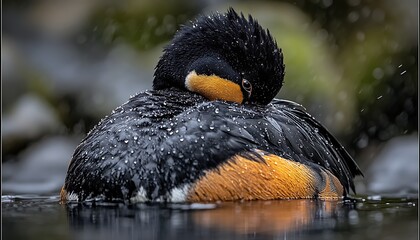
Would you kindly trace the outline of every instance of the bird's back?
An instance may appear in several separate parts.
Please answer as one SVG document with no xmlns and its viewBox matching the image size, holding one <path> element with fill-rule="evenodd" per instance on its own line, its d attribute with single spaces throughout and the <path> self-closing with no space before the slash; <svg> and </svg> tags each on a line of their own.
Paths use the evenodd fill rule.
<svg viewBox="0 0 420 240">
<path fill-rule="evenodd" d="M 174 89 L 168 89 L 141 93 L 133 97 L 125 104 L 115 110 L 97 125 L 80 144 L 73 155 L 64 187 L 66 199 L 83 200 L 91 199 L 106 200 L 128 200 L 134 198 L 143 201 L 164 201 L 173 199 L 180 189 L 185 196 L 192 192 L 197 183 L 213 171 L 220 171 L 220 167 L 225 164 L 234 164 L 238 157 L 260 164 L 266 164 L 268 154 L 315 169 L 326 170 L 337 178 L 347 191 L 353 187 L 353 177 L 361 172 L 354 161 L 329 132 L 305 112 L 302 107 L 292 102 L 277 100 L 266 106 L 258 105 L 243 105 L 221 101 L 208 101 L 198 95 Z"/>
</svg>

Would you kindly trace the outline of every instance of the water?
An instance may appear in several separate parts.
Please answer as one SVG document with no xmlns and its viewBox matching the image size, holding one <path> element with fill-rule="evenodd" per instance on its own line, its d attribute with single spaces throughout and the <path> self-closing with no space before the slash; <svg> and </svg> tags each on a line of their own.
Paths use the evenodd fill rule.
<svg viewBox="0 0 420 240">
<path fill-rule="evenodd" d="M 58 196 L 2 196 L 3 239 L 191 239 L 350 239 L 418 239 L 418 196 L 403 198 L 385 198 L 381 196 L 370 196 L 360 197 L 345 201 L 293 200 L 232 202 L 212 204 L 171 204 L 167 205 L 139 204 L 133 205 L 111 204 L 94 205 L 90 204 L 80 204 L 60 205 Z"/>
</svg>

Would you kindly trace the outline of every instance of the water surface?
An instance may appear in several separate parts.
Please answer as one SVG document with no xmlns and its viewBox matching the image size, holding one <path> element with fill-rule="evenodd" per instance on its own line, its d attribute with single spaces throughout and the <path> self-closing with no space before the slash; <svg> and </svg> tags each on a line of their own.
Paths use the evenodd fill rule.
<svg viewBox="0 0 420 240">
<path fill-rule="evenodd" d="M 133 205 L 115 204 L 74 204 L 60 205 L 58 196 L 2 196 L 3 224 L 3 239 L 191 239 L 352 239 L 417 239 L 418 225 L 418 197 L 394 198 L 386 198 L 379 196 L 358 197 L 351 200 L 339 201 L 303 200 L 252 201 L 209 204 L 137 204 Z"/>
</svg>

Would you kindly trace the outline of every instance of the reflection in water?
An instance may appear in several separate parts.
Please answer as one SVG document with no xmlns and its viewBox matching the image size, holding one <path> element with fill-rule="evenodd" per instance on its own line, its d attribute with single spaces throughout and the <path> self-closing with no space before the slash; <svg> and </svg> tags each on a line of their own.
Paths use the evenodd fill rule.
<svg viewBox="0 0 420 240">
<path fill-rule="evenodd" d="M 106 239 L 126 238 L 131 239 L 140 236 L 145 239 L 183 239 L 192 238 L 211 239 L 215 237 L 229 238 L 264 235 L 275 236 L 283 236 L 298 235 L 304 232 L 316 230 L 321 225 L 323 230 L 333 228 L 336 222 L 334 218 L 339 214 L 339 206 L 343 206 L 342 201 L 300 200 L 292 200 L 288 201 L 256 201 L 237 203 L 222 203 L 211 209 L 210 205 L 169 205 L 164 207 L 155 205 L 135 205 L 131 206 L 117 205 L 100 206 L 68 205 L 67 209 L 70 226 L 77 235 L 74 237 L 87 239 L 92 237 Z"/>
<path fill-rule="evenodd" d="M 155 205 L 140 204 L 134 205 L 112 204 L 91 205 L 85 204 L 78 204 L 60 205 L 58 196 L 45 197 L 29 196 L 2 196 L 2 239 L 41 239 L 115 239 L 119 240 L 130 239 L 252 239 L 322 239 L 344 240 L 353 239 L 418 239 L 418 196 L 393 197 L 391 198 L 378 195 L 357 198 L 349 202 L 337 201 L 305 200 L 257 201 L 221 203 L 215 204 L 187 204 Z"/>
<path fill-rule="evenodd" d="M 231 203 L 224 204 L 218 208 L 211 211 L 198 211 L 193 214 L 194 223 L 204 227 L 222 229 L 242 234 L 259 233 L 276 233 L 296 231 L 302 231 L 306 229 L 311 229 L 311 224 L 323 220 L 330 219 L 333 215 L 338 203 L 337 201 L 322 201 L 300 200 L 295 200 L 291 201 L 271 201 L 245 202 L 241 204 Z"/>
</svg>

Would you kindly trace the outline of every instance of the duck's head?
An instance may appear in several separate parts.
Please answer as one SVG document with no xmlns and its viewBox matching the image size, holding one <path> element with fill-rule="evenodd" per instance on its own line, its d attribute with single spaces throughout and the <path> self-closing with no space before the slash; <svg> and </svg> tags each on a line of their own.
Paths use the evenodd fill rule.
<svg viewBox="0 0 420 240">
<path fill-rule="evenodd" d="M 275 96 L 283 85 L 284 73 L 283 54 L 268 31 L 264 30 L 251 16 L 246 18 L 242 15 L 238 15 L 231 7 L 226 14 L 215 14 L 198 18 L 191 26 L 183 26 L 175 36 L 171 44 L 166 47 L 163 55 L 157 65 L 153 85 L 155 89 L 162 89 L 174 87 L 191 91 L 199 94 L 211 100 L 223 100 L 241 103 L 268 104 Z"/>
</svg>

